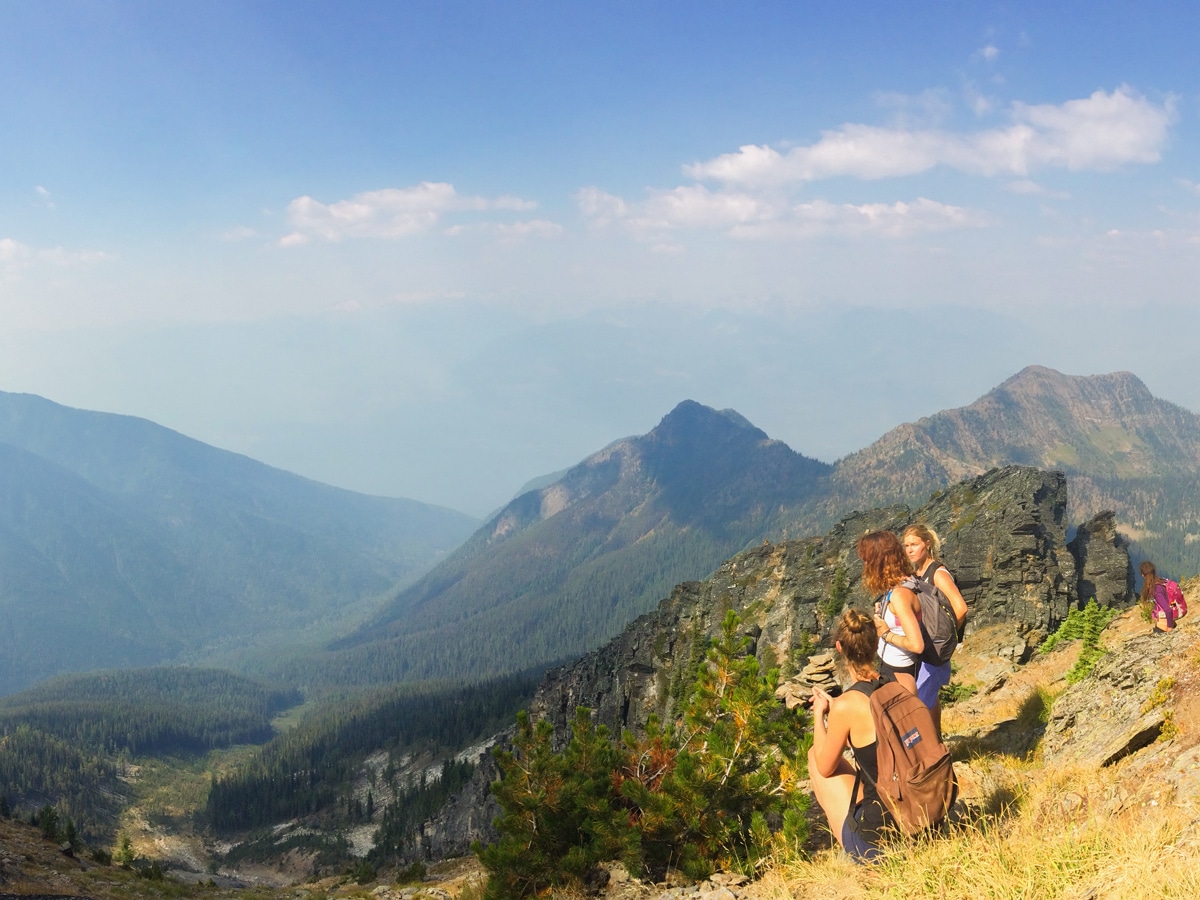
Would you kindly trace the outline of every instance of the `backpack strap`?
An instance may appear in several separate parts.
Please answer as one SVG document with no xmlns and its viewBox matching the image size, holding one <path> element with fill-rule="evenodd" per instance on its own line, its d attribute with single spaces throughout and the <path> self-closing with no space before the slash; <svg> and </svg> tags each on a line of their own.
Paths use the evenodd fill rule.
<svg viewBox="0 0 1200 900">
<path fill-rule="evenodd" d="M 938 568 L 945 568 L 941 562 L 933 560 L 922 575 L 917 576 L 922 580 L 934 585 L 934 577 Z"/>
<path fill-rule="evenodd" d="M 894 681 L 894 675 L 889 674 L 870 681 L 857 681 L 845 690 L 859 692 L 869 699 L 875 691 L 886 683 Z M 852 803 L 851 810 L 853 810 L 853 801 L 857 794 L 858 786 L 864 778 L 874 786 L 874 782 L 866 773 L 863 767 L 859 762 L 854 744 L 849 742 L 850 750 L 855 762 L 856 776 L 856 781 L 851 793 Z"/>
<path fill-rule="evenodd" d="M 850 794 L 849 806 L 847 812 L 847 820 L 852 822 L 857 804 L 859 788 L 865 781 L 876 787 L 875 783 L 859 761 L 853 743 L 849 743 L 851 753 L 855 763 L 855 779 Z M 881 678 L 871 681 L 857 681 L 846 690 L 859 692 L 869 699 L 876 689 L 885 682 Z"/>
</svg>

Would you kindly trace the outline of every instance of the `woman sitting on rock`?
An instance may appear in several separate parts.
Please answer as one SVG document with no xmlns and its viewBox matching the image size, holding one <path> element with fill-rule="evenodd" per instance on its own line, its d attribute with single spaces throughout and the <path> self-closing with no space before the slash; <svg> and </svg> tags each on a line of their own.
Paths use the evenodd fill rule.
<svg viewBox="0 0 1200 900">
<path fill-rule="evenodd" d="M 891 820 L 877 793 L 876 733 L 869 705 L 869 696 L 879 675 L 876 666 L 876 630 L 872 617 L 851 607 L 843 612 L 834 630 L 835 648 L 844 658 L 854 684 L 835 699 L 818 687 L 813 689 L 812 703 L 814 738 L 808 756 L 808 769 L 812 790 L 826 817 L 831 831 L 848 854 L 858 862 L 872 861 L 879 856 L 880 832 Z M 856 781 L 855 771 L 843 755 L 847 747 L 851 748 L 857 763 L 871 778 Z"/>
</svg>

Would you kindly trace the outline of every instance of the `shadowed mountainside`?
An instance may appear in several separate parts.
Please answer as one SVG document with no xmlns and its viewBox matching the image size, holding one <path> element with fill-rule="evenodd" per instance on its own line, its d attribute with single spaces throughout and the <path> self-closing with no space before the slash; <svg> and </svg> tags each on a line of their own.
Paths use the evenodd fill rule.
<svg viewBox="0 0 1200 900">
<path fill-rule="evenodd" d="M 35 396 L 0 393 L 0 622 L 0 692 L 8 692 L 60 672 L 210 658 L 243 647 L 326 637 L 365 612 L 385 591 L 427 569 L 470 534 L 477 522 L 462 514 L 410 501 L 367 496 L 326 486 L 196 441 L 143 419 L 71 409 Z"/>
<path fill-rule="evenodd" d="M 393 598 L 364 629 L 333 647 L 327 672 L 359 671 L 356 656 L 388 657 L 394 668 L 380 676 L 401 679 L 489 674 L 581 654 L 649 608 L 680 581 L 705 575 L 731 554 L 766 537 L 818 491 L 830 467 L 797 454 L 732 411 L 719 412 L 685 400 L 646 435 L 618 441 L 575 466 L 553 484 L 525 493 L 509 504 L 434 571 Z"/>
</svg>

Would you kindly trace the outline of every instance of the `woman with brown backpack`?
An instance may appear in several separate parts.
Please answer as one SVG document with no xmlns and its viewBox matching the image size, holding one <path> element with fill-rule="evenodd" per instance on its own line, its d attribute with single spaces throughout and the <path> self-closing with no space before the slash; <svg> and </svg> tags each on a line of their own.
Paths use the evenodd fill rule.
<svg viewBox="0 0 1200 900">
<path fill-rule="evenodd" d="M 834 630 L 834 647 L 843 657 L 854 684 L 835 698 L 817 687 L 811 697 L 814 737 L 808 756 L 808 769 L 812 790 L 825 815 L 832 833 L 848 854 L 858 862 L 871 861 L 879 857 L 880 834 L 891 818 L 877 792 L 877 737 L 868 694 L 857 689 L 860 685 L 870 687 L 880 678 L 876 666 L 876 630 L 872 618 L 860 610 L 849 608 L 842 613 Z M 856 772 L 843 755 L 849 746 L 855 758 L 871 777 L 865 780 L 856 780 Z"/>
</svg>

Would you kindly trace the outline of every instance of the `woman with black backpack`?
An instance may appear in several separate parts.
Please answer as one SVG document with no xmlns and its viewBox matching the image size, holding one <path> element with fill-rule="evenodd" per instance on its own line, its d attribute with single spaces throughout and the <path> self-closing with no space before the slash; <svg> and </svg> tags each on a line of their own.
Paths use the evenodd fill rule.
<svg viewBox="0 0 1200 900">
<path fill-rule="evenodd" d="M 937 558 L 941 543 L 936 533 L 925 524 L 913 524 L 903 531 L 903 549 L 918 578 L 931 583 L 949 600 L 955 616 L 960 639 L 968 608 L 952 574 Z M 951 676 L 951 666 L 949 661 L 939 666 L 922 660 L 919 665 L 916 681 L 916 693 L 932 714 L 939 733 L 941 733 L 941 709 L 939 695 L 941 688 L 948 684 Z"/>
</svg>

